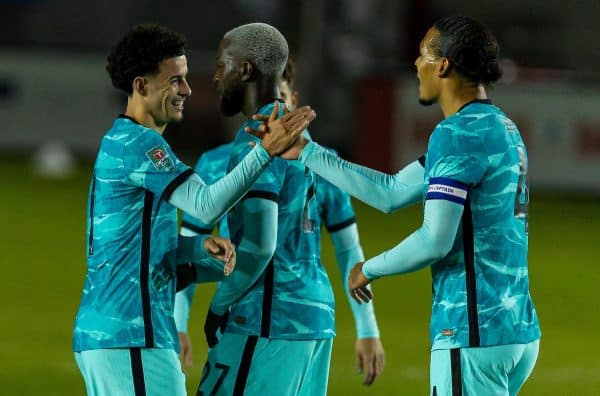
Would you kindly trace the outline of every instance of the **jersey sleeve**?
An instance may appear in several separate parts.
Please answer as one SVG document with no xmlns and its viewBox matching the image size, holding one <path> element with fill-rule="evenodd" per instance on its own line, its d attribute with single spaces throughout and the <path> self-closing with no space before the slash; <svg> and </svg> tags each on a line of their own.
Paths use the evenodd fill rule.
<svg viewBox="0 0 600 396">
<path fill-rule="evenodd" d="M 214 225 L 204 223 L 198 219 L 184 212 L 182 218 L 180 234 L 185 235 L 211 234 L 214 227 Z M 212 169 L 210 161 L 206 155 L 201 155 L 195 167 L 195 172 L 199 175 L 202 180 L 206 181 L 210 180 L 209 173 Z M 225 168 L 227 167 L 227 162 L 222 163 Z M 225 174 L 227 169 L 224 169 L 222 173 Z"/>
<path fill-rule="evenodd" d="M 425 200 L 442 199 L 461 204 L 466 202 L 469 188 L 479 183 L 488 167 L 488 157 L 482 141 L 476 132 L 464 130 L 458 126 L 450 125 L 446 126 L 438 126 L 434 131 L 430 139 L 427 155 L 427 176 L 428 186 Z"/>
<path fill-rule="evenodd" d="M 421 201 L 423 197 L 424 171 L 421 161 L 414 161 L 393 175 L 381 172 L 341 159 L 334 153 L 313 141 L 309 141 L 300 154 L 299 161 L 316 173 L 347 193 L 375 208 L 388 213 Z"/>
<path fill-rule="evenodd" d="M 193 170 L 178 159 L 162 136 L 153 132 L 143 132 L 124 146 L 124 162 L 125 182 L 152 192 L 163 199 L 168 200 L 172 192 L 192 174 Z"/>
<path fill-rule="evenodd" d="M 282 187 L 287 165 L 285 161 L 276 156 L 268 167 L 264 170 L 248 193 L 245 195 L 244 199 L 253 198 L 263 198 L 277 202 L 279 197 L 279 193 Z M 252 148 L 248 143 L 253 142 L 260 143 L 259 139 L 245 132 L 240 132 L 237 136 L 233 147 L 228 169 L 232 169 L 249 153 Z"/>
<path fill-rule="evenodd" d="M 355 213 L 351 203 L 350 196 L 321 177 L 317 175 L 317 193 L 316 195 L 319 206 L 319 211 L 328 232 L 332 233 L 343 229 L 355 223 Z"/>
</svg>

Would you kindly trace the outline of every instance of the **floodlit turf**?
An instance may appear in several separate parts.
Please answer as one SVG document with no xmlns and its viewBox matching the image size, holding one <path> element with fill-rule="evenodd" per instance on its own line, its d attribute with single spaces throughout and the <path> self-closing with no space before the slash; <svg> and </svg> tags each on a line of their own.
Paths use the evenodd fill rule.
<svg viewBox="0 0 600 396">
<path fill-rule="evenodd" d="M 71 353 L 71 331 L 83 284 L 85 267 L 84 234 L 85 209 L 89 170 L 83 169 L 68 181 L 48 181 L 33 177 L 25 162 L 3 160 L 0 164 L 1 193 L 0 197 L 0 253 L 2 317 L 0 328 L 0 395 L 84 395 L 84 385 Z M 540 317 L 543 334 L 540 356 L 534 374 L 521 393 L 525 395 L 600 395 L 600 348 L 596 339 L 600 322 L 598 298 L 600 291 L 600 235 L 600 199 L 591 197 L 556 197 L 534 193 L 530 209 L 530 270 L 532 294 Z M 384 373 L 371 388 L 364 388 L 354 366 L 354 325 L 346 301 L 341 292 L 340 283 L 329 240 L 326 236 L 322 254 L 338 296 L 337 329 L 330 374 L 329 395 L 426 395 L 428 387 L 428 327 L 431 291 L 428 270 L 402 277 L 379 280 L 375 284 L 376 310 L 386 351 L 386 367 Z M 357 214 L 364 250 L 368 257 L 392 246 L 418 225 L 421 218 L 420 206 L 392 215 L 382 214 L 357 203 Z M 195 394 L 206 351 L 201 328 L 212 286 L 201 286 L 198 290 L 190 325 L 194 346 L 194 366 L 187 377 L 190 394 Z"/>
</svg>

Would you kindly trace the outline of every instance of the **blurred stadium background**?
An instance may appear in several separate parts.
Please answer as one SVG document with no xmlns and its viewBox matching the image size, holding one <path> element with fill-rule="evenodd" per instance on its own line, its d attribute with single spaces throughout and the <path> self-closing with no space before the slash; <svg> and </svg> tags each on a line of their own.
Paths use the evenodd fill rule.
<svg viewBox="0 0 600 396">
<path fill-rule="evenodd" d="M 166 137 L 182 158 L 192 165 L 200 152 L 227 141 L 240 121 L 220 118 L 211 81 L 216 46 L 224 32 L 244 22 L 265 21 L 281 29 L 298 64 L 297 86 L 302 103 L 311 104 L 319 114 L 310 131 L 317 140 L 337 149 L 344 157 L 392 172 L 425 151 L 428 134 L 442 116 L 438 108 L 422 109 L 416 102 L 416 81 L 413 63 L 420 38 L 437 17 L 461 12 L 478 18 L 491 27 L 502 45 L 504 79 L 489 94 L 519 125 L 529 150 L 531 196 L 530 217 L 530 263 L 531 291 L 539 313 L 543 335 L 537 368 L 521 393 L 525 395 L 600 395 L 600 348 L 597 342 L 600 319 L 598 304 L 600 225 L 600 37 L 599 0 L 581 0 L 569 5 L 557 0 L 484 1 L 464 0 L 308 0 L 304 1 L 224 0 L 213 2 L 138 0 L 77 3 L 64 0 L 0 0 L 0 118 L 4 122 L 0 131 L 0 260 L 2 315 L 0 330 L 0 395 L 84 395 L 84 385 L 71 353 L 71 332 L 85 274 L 84 238 L 86 197 L 91 167 L 99 140 L 126 102 L 112 87 L 103 67 L 109 46 L 134 23 L 157 22 L 185 33 L 190 43 L 190 80 L 194 93 L 186 105 L 184 123 L 169 127 Z M 323 254 L 338 296 L 338 335 L 334 344 L 329 395 L 426 395 L 428 377 L 430 292 L 429 271 L 378 281 L 375 286 L 377 314 L 387 355 L 387 368 L 372 388 L 364 388 L 354 368 L 354 325 L 341 290 L 330 242 L 325 236 Z M 391 246 L 420 224 L 421 207 L 386 216 L 357 202 L 359 228 L 367 258 Z M 197 387 L 205 353 L 202 323 L 211 286 L 202 286 L 193 310 L 191 326 L 195 363 L 187 378 L 190 395 Z"/>
</svg>

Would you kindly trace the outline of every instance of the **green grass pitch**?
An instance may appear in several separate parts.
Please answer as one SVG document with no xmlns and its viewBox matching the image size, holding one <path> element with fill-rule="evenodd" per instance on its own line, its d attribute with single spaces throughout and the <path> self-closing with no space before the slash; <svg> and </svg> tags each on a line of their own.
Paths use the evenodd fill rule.
<svg viewBox="0 0 600 396">
<path fill-rule="evenodd" d="M 74 177 L 64 181 L 48 181 L 33 176 L 25 162 L 18 160 L 3 160 L 0 164 L 1 196 L 0 267 L 2 276 L 0 338 L 0 395 L 84 395 L 84 384 L 75 364 L 71 348 L 71 331 L 83 284 L 85 267 L 85 208 L 90 169 L 80 169 Z M 533 193 L 530 208 L 530 268 L 531 290 L 540 318 L 543 334 L 537 367 L 521 395 L 600 395 L 600 348 L 596 339 L 599 327 L 600 266 L 600 199 L 596 197 L 538 194 Z M 347 303 L 342 293 L 331 244 L 325 235 L 322 257 L 327 266 L 337 297 L 337 336 L 335 340 L 330 374 L 329 395 L 428 395 L 428 336 L 431 290 L 428 270 L 406 276 L 379 280 L 374 284 L 376 311 L 386 352 L 386 370 L 371 388 L 364 387 L 354 367 L 354 326 Z M 363 248 L 368 258 L 394 245 L 419 225 L 422 213 L 419 205 L 392 215 L 384 215 L 357 202 L 357 215 Z M 198 384 L 206 350 L 202 332 L 202 322 L 212 287 L 202 285 L 197 292 L 190 325 L 194 349 L 194 367 L 188 374 L 188 389 L 193 395 Z"/>
</svg>

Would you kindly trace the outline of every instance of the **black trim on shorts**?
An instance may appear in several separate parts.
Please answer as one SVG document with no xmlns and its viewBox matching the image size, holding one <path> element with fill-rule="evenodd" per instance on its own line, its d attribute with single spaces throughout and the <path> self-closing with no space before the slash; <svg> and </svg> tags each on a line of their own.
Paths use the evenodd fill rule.
<svg viewBox="0 0 600 396">
<path fill-rule="evenodd" d="M 258 339 L 258 336 L 248 336 L 245 345 L 240 364 L 236 378 L 233 392 L 232 396 L 243 396 L 245 389 L 250 369 L 252 359 Z"/>
<path fill-rule="evenodd" d="M 141 247 L 140 278 L 140 287 L 145 339 L 145 348 L 154 348 L 154 337 L 152 321 L 149 285 L 150 250 L 151 232 L 152 213 L 153 207 L 154 194 L 149 191 L 145 191 L 142 224 Z"/>
<path fill-rule="evenodd" d="M 461 365 L 460 348 L 455 348 L 450 350 L 451 369 L 452 389 L 452 396 L 462 396 L 462 374 Z"/>
<path fill-rule="evenodd" d="M 252 190 L 254 191 L 250 191 L 241 199 L 243 200 L 251 198 L 260 198 L 269 200 L 273 201 L 277 203 L 278 201 L 278 194 L 269 191 L 257 190 Z"/>
<path fill-rule="evenodd" d="M 343 229 L 351 225 L 356 223 L 356 217 L 352 217 L 342 222 L 332 225 L 327 225 L 326 228 L 329 233 L 333 233 Z"/>
<path fill-rule="evenodd" d="M 472 216 L 471 205 L 470 192 L 469 190 L 464 206 L 464 210 L 462 220 L 463 245 L 467 300 L 467 308 L 469 332 L 469 347 L 480 347 L 480 338 L 478 320 L 478 305 L 477 300 L 476 277 L 474 263 L 474 237 Z"/>
<path fill-rule="evenodd" d="M 425 154 L 421 156 L 417 159 L 417 160 L 423 167 L 425 167 L 426 161 L 426 156 Z"/>
<path fill-rule="evenodd" d="M 264 279 L 263 294 L 262 309 L 261 322 L 260 337 L 269 337 L 270 335 L 271 313 L 273 296 L 274 278 L 274 259 L 272 258 L 266 268 L 264 272 Z"/>
<path fill-rule="evenodd" d="M 170 182 L 164 190 L 161 196 L 161 199 L 168 202 L 174 190 L 186 181 L 188 177 L 194 174 L 194 170 L 190 168 L 180 174 L 174 179 Z"/>
<path fill-rule="evenodd" d="M 129 348 L 130 355 L 132 374 L 134 385 L 135 396 L 146 396 L 145 382 L 144 375 L 141 353 L 141 348 Z"/>
<path fill-rule="evenodd" d="M 182 221 L 181 226 L 186 228 L 199 234 L 208 234 L 208 235 L 212 234 L 212 228 L 210 229 L 201 227 L 186 221 Z"/>
</svg>

